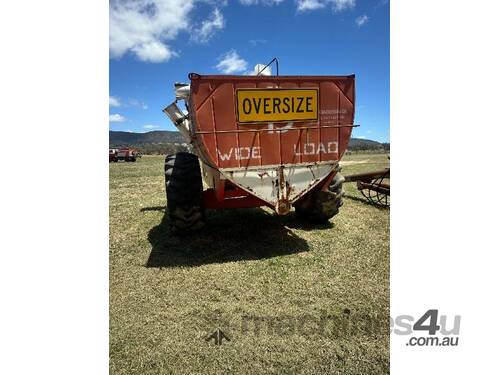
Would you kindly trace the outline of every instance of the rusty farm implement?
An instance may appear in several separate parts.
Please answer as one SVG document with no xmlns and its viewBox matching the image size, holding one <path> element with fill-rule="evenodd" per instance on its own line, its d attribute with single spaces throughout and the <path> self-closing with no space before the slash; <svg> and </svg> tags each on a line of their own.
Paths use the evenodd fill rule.
<svg viewBox="0 0 500 375">
<path fill-rule="evenodd" d="M 357 188 L 368 201 L 377 206 L 388 207 L 390 206 L 390 167 L 383 170 L 361 173 L 345 176 L 345 182 L 357 182 Z"/>
</svg>

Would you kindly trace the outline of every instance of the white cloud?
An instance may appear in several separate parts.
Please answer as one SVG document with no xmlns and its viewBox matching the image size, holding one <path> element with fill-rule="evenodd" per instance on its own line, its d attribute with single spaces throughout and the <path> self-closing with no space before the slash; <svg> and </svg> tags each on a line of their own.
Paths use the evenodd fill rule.
<svg viewBox="0 0 500 375">
<path fill-rule="evenodd" d="M 119 58 L 128 52 L 133 54 L 141 61 L 157 63 L 169 60 L 174 57 L 178 56 L 171 44 L 181 32 L 187 32 L 192 31 L 195 39 L 199 39 L 199 33 L 202 32 L 203 40 L 211 38 L 215 32 L 223 27 L 223 17 L 219 10 L 215 9 L 206 21 L 202 21 L 200 28 L 192 28 L 191 14 L 197 4 L 202 3 L 206 4 L 207 0 L 111 0 L 109 13 L 110 13 L 109 27 L 110 37 L 110 58 Z"/>
<path fill-rule="evenodd" d="M 246 70 L 248 65 L 247 61 L 239 57 L 239 56 L 235 50 L 229 51 L 220 58 L 218 63 L 216 67 L 219 71 L 225 74 L 230 74 L 238 72 L 242 72 Z"/>
<path fill-rule="evenodd" d="M 326 2 L 322 0 L 297 0 L 297 9 L 299 12 L 302 11 L 314 10 L 318 9 L 323 8 L 326 6 Z"/>
<path fill-rule="evenodd" d="M 195 42 L 202 43 L 207 43 L 214 35 L 217 31 L 223 29 L 225 23 L 224 18 L 221 12 L 216 8 L 208 18 L 202 22 L 199 28 L 195 28 L 191 36 L 191 40 Z"/>
<path fill-rule="evenodd" d="M 366 14 L 361 16 L 360 16 L 355 19 L 355 22 L 358 27 L 359 27 L 363 26 L 367 21 L 368 23 L 369 18 Z"/>
<path fill-rule="evenodd" d="M 254 47 L 255 47 L 262 44 L 266 44 L 267 42 L 267 40 L 265 39 L 251 39 L 253 40 L 249 40 L 249 43 Z"/>
<path fill-rule="evenodd" d="M 239 2 L 243 5 L 247 5 L 245 6 L 252 5 L 257 5 L 259 4 L 271 6 L 280 4 L 284 0 L 239 0 Z"/>
<path fill-rule="evenodd" d="M 121 105 L 120 99 L 118 97 L 110 96 L 109 97 L 109 106 L 112 107 L 120 107 Z"/>
<path fill-rule="evenodd" d="M 143 128 L 147 130 L 150 130 L 160 128 L 160 126 L 158 125 L 154 125 L 148 124 L 150 125 L 144 125 Z"/>
<path fill-rule="evenodd" d="M 333 12 L 339 12 L 347 9 L 354 8 L 355 4 L 356 4 L 356 0 L 296 0 L 297 8 L 299 12 L 309 11 L 324 8 L 328 6 L 332 8 Z"/>
<path fill-rule="evenodd" d="M 338 12 L 348 9 L 354 8 L 356 4 L 356 0 L 334 0 L 330 2 L 333 3 L 332 6 L 334 12 Z"/>
<path fill-rule="evenodd" d="M 144 110 L 147 110 L 148 108 L 148 106 L 144 103 L 136 99 L 129 99 L 128 101 L 128 105 L 132 107 L 136 107 L 140 108 Z"/>
<path fill-rule="evenodd" d="M 132 98 L 131 98 L 127 100 L 122 99 L 116 96 L 111 96 L 110 94 L 109 99 L 109 106 L 112 107 L 135 107 L 140 108 L 144 110 L 148 110 L 148 105 L 136 99 Z"/>
<path fill-rule="evenodd" d="M 121 122 L 125 121 L 125 117 L 119 114 L 110 114 L 109 117 L 109 122 Z"/>
<path fill-rule="evenodd" d="M 169 60 L 173 57 L 178 56 L 178 54 L 170 49 L 168 46 L 158 41 L 150 41 L 152 42 L 143 43 L 139 45 L 132 47 L 131 49 L 141 61 L 150 62 L 156 63 Z"/>
</svg>

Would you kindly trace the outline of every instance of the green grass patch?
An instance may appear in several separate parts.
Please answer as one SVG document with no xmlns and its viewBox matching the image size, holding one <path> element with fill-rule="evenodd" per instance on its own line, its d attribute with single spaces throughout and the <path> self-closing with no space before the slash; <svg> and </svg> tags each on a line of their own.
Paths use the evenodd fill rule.
<svg viewBox="0 0 500 375">
<path fill-rule="evenodd" d="M 293 213 L 281 218 L 267 208 L 214 211 L 208 213 L 208 227 L 198 234 L 178 238 L 170 233 L 165 212 L 166 201 L 163 174 L 163 156 L 145 156 L 136 163 L 110 163 L 110 374 L 214 374 L 218 373 L 267 374 L 387 374 L 389 370 L 389 210 L 374 207 L 366 202 L 353 183 L 345 185 L 346 197 L 339 213 L 328 225 L 314 226 L 301 223 Z M 342 174 L 348 174 L 380 169 L 388 166 L 387 154 L 347 154 Z M 232 340 L 219 346 L 204 339 L 218 327 Z"/>
</svg>

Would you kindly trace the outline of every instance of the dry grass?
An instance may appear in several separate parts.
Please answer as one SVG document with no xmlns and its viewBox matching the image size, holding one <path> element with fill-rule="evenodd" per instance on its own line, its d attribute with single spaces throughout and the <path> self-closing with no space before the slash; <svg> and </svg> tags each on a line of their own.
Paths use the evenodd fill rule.
<svg viewBox="0 0 500 375">
<path fill-rule="evenodd" d="M 164 158 L 147 156 L 135 163 L 110 163 L 110 374 L 220 374 L 224 373 L 263 374 L 384 374 L 389 372 L 389 211 L 366 204 L 352 184 L 346 185 L 347 197 L 339 215 L 329 225 L 318 227 L 302 224 L 292 215 L 277 218 L 269 209 L 228 210 L 209 213 L 209 228 L 188 238 L 173 237 L 169 232 L 164 207 L 166 203 L 162 171 Z M 343 174 L 379 169 L 388 165 L 386 155 L 348 155 L 346 161 L 364 161 L 344 165 Z M 232 340 L 219 346 L 204 340 L 218 326 Z M 376 330 L 354 324 L 357 318 L 376 315 L 381 326 Z M 300 322 L 305 322 L 306 330 L 300 329 Z M 348 331 L 344 327 L 358 327 Z"/>
</svg>

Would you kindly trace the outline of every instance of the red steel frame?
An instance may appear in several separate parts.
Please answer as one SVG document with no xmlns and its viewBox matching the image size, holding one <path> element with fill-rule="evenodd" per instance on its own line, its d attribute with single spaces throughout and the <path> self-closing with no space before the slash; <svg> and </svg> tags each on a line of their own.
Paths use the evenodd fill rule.
<svg viewBox="0 0 500 375">
<path fill-rule="evenodd" d="M 208 189 L 203 191 L 203 207 L 212 209 L 227 208 L 248 208 L 266 206 L 273 208 L 266 202 L 258 198 L 244 190 L 231 184 L 226 186 L 233 186 L 230 190 L 226 188 L 219 190 L 223 193 L 218 195 L 214 189 Z"/>
</svg>

